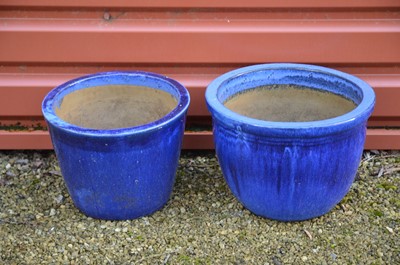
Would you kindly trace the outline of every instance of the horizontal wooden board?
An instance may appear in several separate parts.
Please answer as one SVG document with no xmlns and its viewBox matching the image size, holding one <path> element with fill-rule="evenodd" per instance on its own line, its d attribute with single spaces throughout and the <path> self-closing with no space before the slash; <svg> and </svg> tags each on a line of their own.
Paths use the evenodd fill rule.
<svg viewBox="0 0 400 265">
<path fill-rule="evenodd" d="M 87 73 L 71 74 L 54 73 L 50 74 L 40 73 L 0 73 L 0 109 L 1 116 L 41 116 L 41 103 L 45 95 L 53 88 L 73 78 Z M 377 74 L 359 73 L 364 70 L 355 68 L 350 71 L 360 74 L 355 74 L 370 84 L 375 90 L 377 97 L 377 102 L 373 117 L 380 118 L 391 118 L 395 117 L 400 119 L 400 108 L 398 104 L 400 97 L 400 68 L 397 73 L 387 74 Z M 220 73 L 210 74 L 184 74 L 174 73 L 172 74 L 164 73 L 180 82 L 187 87 L 190 93 L 192 100 L 189 110 L 189 116 L 205 116 L 209 115 L 208 111 L 206 107 L 204 95 L 206 87 Z M 126 70 L 130 68 L 118 68 L 124 70 Z M 203 71 L 210 72 L 209 69 Z M 158 69 L 149 69 L 152 70 L 160 70 Z"/>
<path fill-rule="evenodd" d="M 61 0 L 57 1 L 47 0 L 3 0 L 1 3 L 2 6 L 15 7 L 34 7 L 47 8 L 51 7 L 66 8 L 139 8 L 363 8 L 396 8 L 400 7 L 399 1 L 395 0 L 326 0 L 322 1 L 318 0 L 283 0 L 279 1 L 273 0 L 225 0 L 221 1 L 209 0 L 171 0 L 167 1 L 163 0 L 154 0 L 150 1 L 136 0 L 115 0 L 111 1 L 103 0 L 88 0 L 84 1 L 78 0 Z"/>
<path fill-rule="evenodd" d="M 73 22 L 69 20 L 8 20 L 0 25 L 0 34 L 2 38 L 0 45 L 0 58 L 3 63 L 75 63 L 167 63 L 171 64 L 182 63 L 254 63 L 292 61 L 307 63 L 359 63 L 363 64 L 380 63 L 398 63 L 400 59 L 400 21 L 346 20 L 322 21 L 270 21 L 266 20 L 252 21 L 237 21 L 228 19 L 224 21 L 182 21 L 172 22 L 168 20 L 114 21 L 109 23 L 100 18 L 96 20 L 77 20 Z"/>
<path fill-rule="evenodd" d="M 11 150 L 26 149 L 30 150 L 45 149 L 53 149 L 49 134 L 47 131 L 19 132 L 0 131 L 0 150 Z M 400 130 L 370 129 L 368 129 L 367 134 L 365 149 L 400 149 Z M 183 143 L 183 149 L 214 149 L 213 137 L 211 132 L 185 132 Z"/>
</svg>

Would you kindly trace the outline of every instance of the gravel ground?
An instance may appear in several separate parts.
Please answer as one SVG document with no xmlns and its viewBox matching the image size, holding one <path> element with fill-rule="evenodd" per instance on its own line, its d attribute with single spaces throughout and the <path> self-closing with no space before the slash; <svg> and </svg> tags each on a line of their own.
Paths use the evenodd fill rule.
<svg viewBox="0 0 400 265">
<path fill-rule="evenodd" d="M 130 221 L 102 221 L 86 217 L 74 207 L 65 187 L 53 152 L 0 152 L 0 264 L 275 264 L 400 264 L 400 152 L 385 152 L 371 151 L 364 154 L 356 180 L 349 193 L 337 207 L 324 216 L 303 222 L 285 223 L 257 217 L 242 207 L 229 191 L 224 181 L 214 153 L 183 153 L 172 198 L 163 209 L 150 216 Z"/>
</svg>

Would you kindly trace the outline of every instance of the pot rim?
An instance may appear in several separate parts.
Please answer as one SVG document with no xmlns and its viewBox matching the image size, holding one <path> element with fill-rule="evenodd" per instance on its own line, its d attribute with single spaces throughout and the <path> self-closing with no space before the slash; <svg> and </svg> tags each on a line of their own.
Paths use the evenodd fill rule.
<svg viewBox="0 0 400 265">
<path fill-rule="evenodd" d="M 147 133 L 153 131 L 161 129 L 176 120 L 181 118 L 187 111 L 190 101 L 190 97 L 189 93 L 185 87 L 177 81 L 166 76 L 150 72 L 142 71 L 110 71 L 106 72 L 100 72 L 93 74 L 85 75 L 68 81 L 52 89 L 45 97 L 42 103 L 42 112 L 47 122 L 52 125 L 58 128 L 69 132 L 75 134 L 97 137 L 95 136 L 113 136 L 117 137 L 127 135 Z M 103 77 L 111 78 L 109 77 L 122 76 L 134 78 L 139 76 L 156 80 L 166 83 L 173 87 L 179 95 L 177 106 L 170 112 L 162 118 L 146 124 L 131 127 L 110 129 L 97 129 L 81 127 L 67 122 L 58 117 L 55 112 L 53 107 L 58 96 L 64 91 L 72 87 L 77 86 L 92 79 Z M 88 87 L 83 87 L 75 89 L 77 90 L 84 89 Z M 111 81 L 110 85 L 115 85 Z"/>
<path fill-rule="evenodd" d="M 207 106 L 212 113 L 213 118 L 223 122 L 226 126 L 233 127 L 238 130 L 249 131 L 257 134 L 264 133 L 285 136 L 314 136 L 317 134 L 329 134 L 349 129 L 367 120 L 373 110 L 375 102 L 375 94 L 371 86 L 362 80 L 349 74 L 340 71 L 325 67 L 307 64 L 289 63 L 270 63 L 268 64 L 260 64 L 239 68 L 221 75 L 212 81 L 208 86 L 205 94 Z M 269 70 L 292 70 L 290 69 L 316 72 L 331 76 L 352 83 L 359 88 L 362 94 L 362 100 L 352 111 L 336 117 L 323 120 L 300 122 L 288 122 L 266 121 L 248 117 L 237 113 L 225 107 L 222 102 L 218 99 L 218 89 L 230 80 L 253 72 Z M 320 129 L 319 133 L 315 133 L 316 128 Z"/>
</svg>

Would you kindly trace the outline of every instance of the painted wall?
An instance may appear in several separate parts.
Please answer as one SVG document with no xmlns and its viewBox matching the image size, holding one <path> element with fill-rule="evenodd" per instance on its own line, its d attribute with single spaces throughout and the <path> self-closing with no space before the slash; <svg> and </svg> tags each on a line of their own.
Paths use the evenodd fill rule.
<svg viewBox="0 0 400 265">
<path fill-rule="evenodd" d="M 157 1 L 121 0 L 117 1 L 67 0 L 54 1 L 48 0 L 3 0 L 0 4 L 0 124 L 0 149 L 49 149 L 51 145 L 47 132 L 35 129 L 43 125 L 40 106 L 44 95 L 51 89 L 61 83 L 83 74 L 113 70 L 141 70 L 157 72 L 171 77 L 183 83 L 190 91 L 192 98 L 188 121 L 189 125 L 208 125 L 209 117 L 204 100 L 205 87 L 212 79 L 229 70 L 252 64 L 272 62 L 294 62 L 316 64 L 334 68 L 356 75 L 372 85 L 377 93 L 377 105 L 369 124 L 366 149 L 400 149 L 400 130 L 386 129 L 400 127 L 400 0 L 291 0 L 279 1 L 269 0 L 183 1 Z M 184 148 L 213 148 L 211 131 L 186 131 L 184 143 Z M 3 130 L 20 122 L 17 131 Z"/>
</svg>

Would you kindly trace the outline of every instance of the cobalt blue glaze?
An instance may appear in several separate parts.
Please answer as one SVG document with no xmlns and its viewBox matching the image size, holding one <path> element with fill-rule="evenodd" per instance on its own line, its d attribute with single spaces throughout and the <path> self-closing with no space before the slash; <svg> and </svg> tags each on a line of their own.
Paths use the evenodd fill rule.
<svg viewBox="0 0 400 265">
<path fill-rule="evenodd" d="M 363 81 L 351 75 L 328 68 L 310 65 L 277 63 L 249 66 L 232 71 L 222 75 L 213 81 L 206 90 L 206 101 L 213 118 L 213 130 L 217 156 L 226 181 L 232 192 L 243 205 L 257 215 L 283 221 L 296 221 L 308 219 L 322 215 L 330 211 L 347 193 L 355 177 L 362 153 L 366 132 L 366 122 L 374 109 L 375 95 L 371 87 Z M 246 117 L 227 109 L 223 104 L 227 99 L 239 92 L 263 85 L 273 85 L 276 84 L 287 84 L 304 86 L 341 95 L 355 102 L 357 107 L 349 113 L 329 119 L 309 122 L 269 122 Z"/>
<path fill-rule="evenodd" d="M 87 215 L 95 218 L 113 220 L 122 220 L 131 219 L 150 214 L 163 207 L 169 199 L 173 187 L 181 146 L 186 115 L 190 100 L 188 92 L 181 84 L 167 77 L 147 72 L 131 71 L 133 72 L 107 72 L 84 76 L 70 81 L 55 88 L 45 98 L 42 105 L 42 111 L 47 122 L 54 147 L 66 185 L 73 201 L 77 208 Z M 119 129 L 99 130 L 79 127 L 61 120 L 55 113 L 54 109 L 60 105 L 64 96 L 74 91 L 91 87 L 104 85 L 133 85 L 146 86 L 165 91 L 173 95 L 178 101 L 177 107 L 164 117 L 154 122 L 139 126 Z"/>
</svg>

